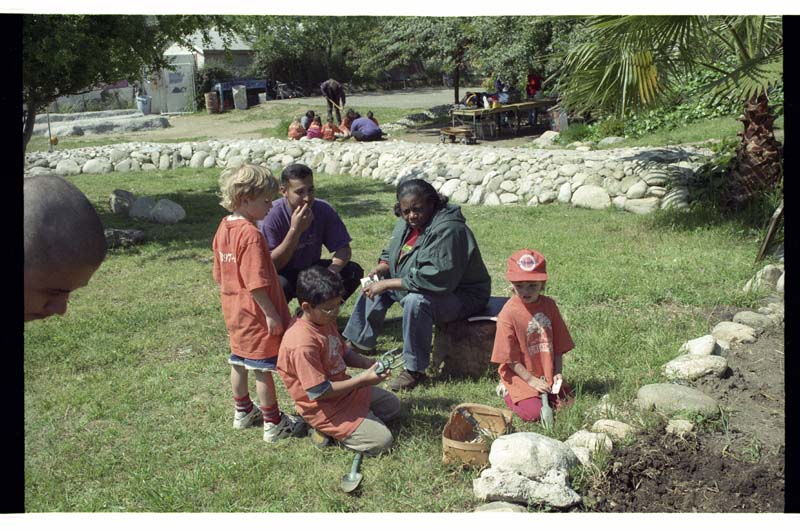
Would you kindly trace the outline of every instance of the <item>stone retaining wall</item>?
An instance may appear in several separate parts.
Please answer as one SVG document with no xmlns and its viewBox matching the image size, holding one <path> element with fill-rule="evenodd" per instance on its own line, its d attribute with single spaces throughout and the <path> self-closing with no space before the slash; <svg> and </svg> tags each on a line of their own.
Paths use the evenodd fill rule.
<svg viewBox="0 0 800 530">
<path fill-rule="evenodd" d="M 26 175 L 96 173 L 165 170 L 181 167 L 205 168 L 234 166 L 246 161 L 267 166 L 277 175 L 285 165 L 297 162 L 307 164 L 316 172 L 328 174 L 349 174 L 375 179 L 394 185 L 407 178 L 424 178 L 455 203 L 492 205 L 517 203 L 533 206 L 557 201 L 587 208 L 602 209 L 611 205 L 635 213 L 647 213 L 660 208 L 687 208 L 690 200 L 687 181 L 710 154 L 710 150 L 692 147 L 626 148 L 591 151 L 578 151 L 559 149 L 535 149 L 528 147 L 501 148 L 452 144 L 424 144 L 399 141 L 369 142 L 328 142 L 316 139 L 296 141 L 273 139 L 254 140 L 221 140 L 176 144 L 132 143 L 46 152 L 35 152 L 26 154 Z"/>
</svg>

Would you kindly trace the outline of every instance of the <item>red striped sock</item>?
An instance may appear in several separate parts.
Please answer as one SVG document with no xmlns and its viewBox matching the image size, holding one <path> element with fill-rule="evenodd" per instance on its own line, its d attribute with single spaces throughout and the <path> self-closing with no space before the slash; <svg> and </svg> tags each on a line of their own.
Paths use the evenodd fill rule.
<svg viewBox="0 0 800 530">
<path fill-rule="evenodd" d="M 250 394 L 240 397 L 234 396 L 235 406 L 237 412 L 249 413 L 252 409 L 254 405 L 249 395 Z"/>
<path fill-rule="evenodd" d="M 262 413 L 264 422 L 267 422 L 275 424 L 279 423 L 280 419 L 280 412 L 277 402 L 274 406 L 268 407 L 261 406 L 260 409 Z"/>
</svg>

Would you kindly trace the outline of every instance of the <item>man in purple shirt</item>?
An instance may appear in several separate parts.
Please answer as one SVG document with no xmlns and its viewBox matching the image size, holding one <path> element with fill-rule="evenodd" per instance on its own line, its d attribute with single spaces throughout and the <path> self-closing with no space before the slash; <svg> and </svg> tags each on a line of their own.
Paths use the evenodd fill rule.
<svg viewBox="0 0 800 530">
<path fill-rule="evenodd" d="M 351 135 L 354 138 L 358 141 L 370 141 L 381 140 L 382 132 L 379 126 L 369 118 L 361 117 L 358 113 L 356 118 L 353 122 L 350 129 Z"/>
<path fill-rule="evenodd" d="M 346 291 L 341 296 L 346 300 L 360 285 L 360 280 L 364 274 L 363 268 L 357 263 L 351 261 L 350 237 L 344 224 L 333 207 L 325 200 L 316 200 L 312 169 L 302 164 L 291 164 L 282 171 L 280 188 L 283 198 L 277 200 L 265 218 L 259 223 L 259 227 L 266 238 L 287 302 L 294 298 L 298 273 L 314 265 L 320 265 L 340 275 Z M 323 245 L 333 254 L 331 259 L 321 259 Z"/>
</svg>

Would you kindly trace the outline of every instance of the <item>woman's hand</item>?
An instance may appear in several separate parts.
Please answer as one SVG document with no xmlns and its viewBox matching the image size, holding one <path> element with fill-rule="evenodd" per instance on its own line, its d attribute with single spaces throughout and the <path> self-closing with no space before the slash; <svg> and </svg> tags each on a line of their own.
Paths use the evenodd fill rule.
<svg viewBox="0 0 800 530">
<path fill-rule="evenodd" d="M 388 280 L 380 280 L 377 282 L 371 283 L 362 289 L 362 292 L 371 300 L 376 296 L 390 289 L 390 284 Z"/>
<path fill-rule="evenodd" d="M 383 278 L 388 275 L 389 271 L 389 265 L 386 263 L 380 263 L 366 274 L 369 276 L 376 276 L 379 278 Z"/>
</svg>

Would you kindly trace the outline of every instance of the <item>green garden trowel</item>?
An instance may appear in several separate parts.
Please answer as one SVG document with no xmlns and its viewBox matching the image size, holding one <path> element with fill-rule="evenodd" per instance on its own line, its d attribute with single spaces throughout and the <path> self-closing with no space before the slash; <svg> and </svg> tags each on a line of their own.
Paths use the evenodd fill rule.
<svg viewBox="0 0 800 530">
<path fill-rule="evenodd" d="M 548 430 L 552 429 L 554 421 L 554 414 L 552 409 L 549 403 L 549 392 L 542 392 L 541 394 L 542 406 L 540 414 L 541 423 Z"/>
<path fill-rule="evenodd" d="M 363 453 L 357 452 L 355 456 L 349 473 L 344 475 L 341 480 L 340 486 L 343 491 L 347 493 L 351 493 L 358 487 L 362 480 L 363 476 L 359 471 L 360 464 L 362 459 Z"/>
</svg>

